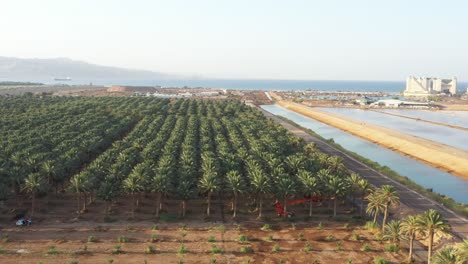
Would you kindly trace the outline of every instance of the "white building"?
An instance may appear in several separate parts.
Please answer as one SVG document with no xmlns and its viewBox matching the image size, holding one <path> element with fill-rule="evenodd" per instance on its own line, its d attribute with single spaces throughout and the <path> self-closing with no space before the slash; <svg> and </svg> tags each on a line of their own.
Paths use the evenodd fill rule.
<svg viewBox="0 0 468 264">
<path fill-rule="evenodd" d="M 457 79 L 454 77 L 451 79 L 430 78 L 426 77 L 418 77 L 410 76 L 407 78 L 406 87 L 404 94 L 406 96 L 426 96 L 431 95 L 442 94 L 455 95 L 457 92 Z"/>
</svg>

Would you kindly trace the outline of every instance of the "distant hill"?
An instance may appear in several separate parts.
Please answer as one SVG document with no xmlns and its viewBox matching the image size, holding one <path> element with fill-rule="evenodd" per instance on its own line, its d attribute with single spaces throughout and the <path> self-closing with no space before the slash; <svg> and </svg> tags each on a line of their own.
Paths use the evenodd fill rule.
<svg viewBox="0 0 468 264">
<path fill-rule="evenodd" d="M 175 77 L 167 74 L 141 70 L 135 70 L 91 64 L 86 62 L 73 60 L 66 58 L 40 59 L 26 59 L 0 56 L 0 80 L 18 80 L 22 81 L 37 80 L 51 80 L 54 78 L 60 78 L 69 77 L 73 79 L 96 79 L 119 80 L 152 80 L 173 78 Z"/>
</svg>

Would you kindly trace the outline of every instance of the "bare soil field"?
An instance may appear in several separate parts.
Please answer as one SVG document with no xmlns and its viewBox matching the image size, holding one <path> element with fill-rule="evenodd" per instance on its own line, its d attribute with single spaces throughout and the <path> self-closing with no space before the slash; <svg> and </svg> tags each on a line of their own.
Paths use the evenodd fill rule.
<svg viewBox="0 0 468 264">
<path fill-rule="evenodd" d="M 263 220 L 256 220 L 256 214 L 246 201 L 239 203 L 245 205 L 240 208 L 239 218 L 232 220 L 229 210 L 222 212 L 221 208 L 229 208 L 229 202 L 222 203 L 216 200 L 213 216 L 208 219 L 204 216 L 205 205 L 203 200 L 196 200 L 188 204 L 189 212 L 185 219 L 179 219 L 179 201 L 169 200 L 165 202 L 163 214 L 157 222 L 154 217 L 153 197 L 144 198 L 134 220 L 130 220 L 130 199 L 121 199 L 114 203 L 112 212 L 107 217 L 103 212 L 105 206 L 103 202 L 96 201 L 88 207 L 88 211 L 77 218 L 75 200 L 73 196 L 68 194 L 39 198 L 37 210 L 33 225 L 28 227 L 14 227 L 14 215 L 30 207 L 29 200 L 21 197 L 4 205 L 0 215 L 0 263 L 180 263 L 237 263 L 346 263 L 350 260 L 354 263 L 372 263 L 375 256 L 380 256 L 393 263 L 399 263 L 405 259 L 406 248 L 398 253 L 385 252 L 385 242 L 379 241 L 372 232 L 362 228 L 362 221 L 354 218 L 348 206 L 340 205 L 338 217 L 332 220 L 326 203 L 314 209 L 314 216 L 310 219 L 305 217 L 308 211 L 307 205 L 294 205 L 289 209 L 295 211 L 297 215 L 292 221 L 277 217 L 272 205 L 265 203 Z M 261 230 L 267 222 L 270 226 L 270 230 Z M 180 249 L 183 244 L 185 252 Z"/>
</svg>

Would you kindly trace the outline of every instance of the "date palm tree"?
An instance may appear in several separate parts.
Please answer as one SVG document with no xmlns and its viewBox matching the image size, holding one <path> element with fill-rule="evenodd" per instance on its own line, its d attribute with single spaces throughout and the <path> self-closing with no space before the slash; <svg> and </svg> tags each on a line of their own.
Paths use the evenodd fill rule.
<svg viewBox="0 0 468 264">
<path fill-rule="evenodd" d="M 232 211 L 233 209 L 233 218 L 236 218 L 237 210 L 237 205 L 238 195 L 244 191 L 245 189 L 245 185 L 242 177 L 239 173 L 238 171 L 229 171 L 226 175 L 226 177 L 228 188 L 233 194 Z"/>
<path fill-rule="evenodd" d="M 362 180 L 359 180 L 358 185 L 360 197 L 360 215 L 363 216 L 363 211 L 364 205 L 363 205 L 365 198 L 373 189 L 372 185 L 370 184 L 368 180 L 364 179 L 360 179 Z"/>
<path fill-rule="evenodd" d="M 193 195 L 195 190 L 194 185 L 194 184 L 191 179 L 186 178 L 182 178 L 178 183 L 176 189 L 177 196 L 182 199 L 181 204 L 181 215 L 183 219 L 186 216 L 187 202 Z"/>
<path fill-rule="evenodd" d="M 402 229 L 402 225 L 400 221 L 396 220 L 392 220 L 391 222 L 387 224 L 384 230 L 384 233 L 383 238 L 389 240 L 393 243 L 397 245 L 399 245 L 401 240 L 403 237 Z"/>
<path fill-rule="evenodd" d="M 263 194 L 264 195 L 269 192 L 271 187 L 269 178 L 267 176 L 260 167 L 255 167 L 257 168 L 250 169 L 249 174 L 252 187 L 253 191 L 258 195 L 259 202 L 258 205 L 259 211 L 258 218 L 261 218 L 262 216 Z"/>
<path fill-rule="evenodd" d="M 465 262 L 460 262 L 458 261 L 457 252 L 456 248 L 452 246 L 444 246 L 444 247 L 438 250 L 432 258 L 432 263 L 435 264 L 460 264 L 467 263 L 465 259 Z"/>
<path fill-rule="evenodd" d="M 283 213 L 283 217 L 287 217 L 286 211 L 287 213 L 287 199 L 293 196 L 296 191 L 296 183 L 294 179 L 288 175 L 284 174 L 277 179 L 276 180 L 275 188 L 278 195 L 282 198 L 283 202 L 283 209 L 285 213 L 284 215 Z"/>
<path fill-rule="evenodd" d="M 335 218 L 337 211 L 337 200 L 345 195 L 348 190 L 348 186 L 343 178 L 335 175 L 334 175 L 329 178 L 329 179 L 327 183 L 328 195 L 329 193 L 331 200 L 332 198 L 334 202 L 333 205 L 333 215 Z"/>
<path fill-rule="evenodd" d="M 352 173 L 348 178 L 350 186 L 350 192 L 352 199 L 352 206 L 354 210 L 356 195 L 357 197 L 360 193 L 360 188 L 359 183 L 362 179 L 362 178 L 359 174 L 355 173 Z"/>
<path fill-rule="evenodd" d="M 367 214 L 374 217 L 373 220 L 373 224 L 377 224 L 377 219 L 379 215 L 384 209 L 384 205 L 380 196 L 381 195 L 378 195 L 377 191 L 375 191 L 370 194 L 367 197 L 368 202 L 367 206 L 366 211 Z"/>
<path fill-rule="evenodd" d="M 377 190 L 378 195 L 380 196 L 384 206 L 384 215 L 382 225 L 382 230 L 383 232 L 387 221 L 389 207 L 398 205 L 399 203 L 399 196 L 394 186 L 390 185 L 382 185 L 381 188 Z"/>
<path fill-rule="evenodd" d="M 25 180 L 23 187 L 23 190 L 30 194 L 31 194 L 31 200 L 32 198 L 31 207 L 31 212 L 30 216 L 32 217 L 34 216 L 35 208 L 35 198 L 36 194 L 43 184 L 43 179 L 39 173 L 30 173 Z"/>
<path fill-rule="evenodd" d="M 311 197 L 318 194 L 319 192 L 319 183 L 317 179 L 311 172 L 303 170 L 301 170 L 298 175 L 298 177 L 302 186 L 302 189 L 305 195 L 311 196 Z M 309 201 L 309 217 L 313 216 L 312 215 L 313 200 L 311 198 Z"/>
<path fill-rule="evenodd" d="M 70 179 L 70 187 L 74 193 L 75 192 L 77 195 L 77 201 L 78 205 L 77 210 L 78 215 L 82 214 L 81 213 L 81 194 L 85 189 L 85 173 L 87 172 L 83 172 L 81 173 L 76 175 L 71 178 Z M 85 203 L 87 202 L 85 201 L 84 201 Z"/>
<path fill-rule="evenodd" d="M 142 188 L 138 177 L 131 174 L 131 175 L 126 178 L 122 183 L 123 183 L 123 187 L 125 191 L 126 192 L 130 194 L 132 198 L 131 215 L 132 219 L 136 218 L 135 217 L 135 205 L 136 205 L 135 201 L 135 197 L 136 195 Z"/>
<path fill-rule="evenodd" d="M 213 192 L 217 191 L 220 187 L 218 179 L 216 173 L 213 171 L 205 171 L 200 180 L 199 181 L 198 186 L 201 191 L 207 194 L 207 211 L 206 209 L 207 216 L 210 216 L 211 202 L 211 197 Z"/>
<path fill-rule="evenodd" d="M 428 237 L 429 241 L 428 246 L 428 264 L 432 263 L 431 262 L 433 249 L 433 243 L 434 235 L 437 233 L 441 234 L 446 233 L 450 230 L 450 225 L 446 223 L 446 222 L 442 215 L 437 211 L 433 209 L 428 209 L 430 210 L 425 211 L 422 216 L 418 219 L 418 223 L 424 235 Z"/>
<path fill-rule="evenodd" d="M 414 241 L 417 234 L 420 230 L 420 226 L 418 223 L 418 219 L 420 216 L 409 215 L 404 219 L 403 220 L 401 224 L 401 231 L 405 238 L 409 240 L 409 244 L 408 263 L 410 263 L 413 259 L 413 251 Z"/>
</svg>

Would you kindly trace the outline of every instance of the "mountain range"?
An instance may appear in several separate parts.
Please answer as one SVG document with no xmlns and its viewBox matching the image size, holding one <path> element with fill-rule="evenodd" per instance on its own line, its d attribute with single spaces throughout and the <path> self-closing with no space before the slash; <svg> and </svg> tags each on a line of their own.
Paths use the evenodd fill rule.
<svg viewBox="0 0 468 264">
<path fill-rule="evenodd" d="M 62 78 L 69 77 L 73 79 L 96 79 L 119 80 L 148 80 L 169 79 L 177 76 L 162 73 L 142 70 L 135 70 L 115 67 L 103 66 L 65 58 L 40 59 L 34 58 L 26 58 L 0 57 L 0 81 L 4 80 L 27 81 L 49 81 L 55 78 Z"/>
</svg>

